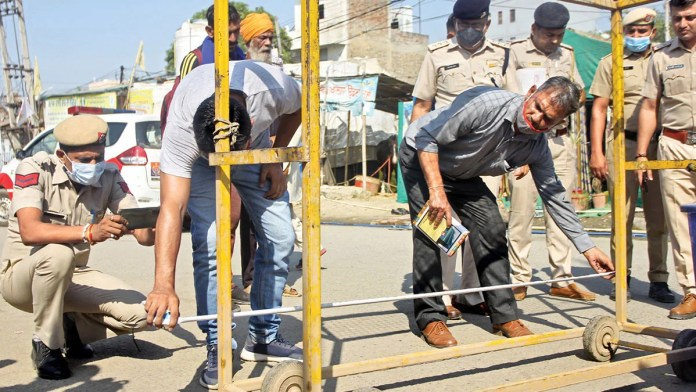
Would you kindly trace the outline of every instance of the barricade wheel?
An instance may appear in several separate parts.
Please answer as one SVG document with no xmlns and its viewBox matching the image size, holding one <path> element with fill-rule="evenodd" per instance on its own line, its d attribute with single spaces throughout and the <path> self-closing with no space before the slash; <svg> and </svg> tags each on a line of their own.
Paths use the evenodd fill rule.
<svg viewBox="0 0 696 392">
<path fill-rule="evenodd" d="M 303 364 L 299 361 L 283 361 L 274 366 L 264 378 L 261 389 L 262 392 L 302 392 L 304 383 L 303 378 Z"/>
<path fill-rule="evenodd" d="M 682 380 L 690 382 L 696 381 L 696 358 L 684 361 L 671 363 L 671 366 L 675 374 Z M 696 347 L 696 330 L 690 329 L 685 329 L 678 334 L 672 345 L 672 349 L 675 350 L 692 347 Z"/>
<path fill-rule="evenodd" d="M 617 323 L 613 318 L 605 316 L 597 316 L 590 321 L 586 327 L 583 334 L 583 347 L 586 354 L 589 358 L 599 362 L 605 362 L 613 358 L 618 347 L 617 343 L 619 335 L 619 328 Z"/>
</svg>

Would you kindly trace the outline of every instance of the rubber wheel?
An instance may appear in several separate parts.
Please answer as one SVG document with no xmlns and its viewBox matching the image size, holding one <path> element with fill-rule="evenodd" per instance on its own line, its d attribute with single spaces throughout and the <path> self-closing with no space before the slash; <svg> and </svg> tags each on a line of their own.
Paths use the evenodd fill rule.
<svg viewBox="0 0 696 392">
<path fill-rule="evenodd" d="M 8 193 L 6 189 L 0 189 L 0 227 L 7 227 L 10 216 L 11 210 L 11 201 Z"/>
<path fill-rule="evenodd" d="M 613 358 L 618 347 L 614 342 L 618 340 L 619 332 L 619 328 L 617 323 L 613 318 L 606 316 L 597 316 L 590 321 L 586 327 L 583 334 L 583 347 L 586 354 L 590 359 L 600 362 L 606 362 Z"/>
<path fill-rule="evenodd" d="M 671 363 L 671 366 L 675 374 L 684 381 L 691 382 L 696 381 L 696 359 L 691 359 L 684 361 Z M 675 350 L 692 347 L 696 347 L 696 330 L 690 329 L 685 329 L 678 334 L 672 345 L 672 349 Z"/>
<path fill-rule="evenodd" d="M 299 361 L 283 361 L 274 366 L 264 378 L 261 388 L 261 392 L 302 392 L 304 384 L 303 373 L 303 363 Z"/>
</svg>

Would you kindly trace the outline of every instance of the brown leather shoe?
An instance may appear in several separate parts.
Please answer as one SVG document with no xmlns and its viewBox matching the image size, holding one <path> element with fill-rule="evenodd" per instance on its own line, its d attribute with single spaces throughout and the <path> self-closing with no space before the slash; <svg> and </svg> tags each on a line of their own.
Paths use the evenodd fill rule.
<svg viewBox="0 0 696 392">
<path fill-rule="evenodd" d="M 422 338 L 431 346 L 437 348 L 443 348 L 455 346 L 458 344 L 456 340 L 452 335 L 446 325 L 444 321 L 432 321 L 422 331 Z"/>
<path fill-rule="evenodd" d="M 525 336 L 530 335 L 534 335 L 519 319 L 500 324 L 492 324 L 494 334 L 511 338 Z"/>
<path fill-rule="evenodd" d="M 549 292 L 550 295 L 560 297 L 579 300 L 584 301 L 593 301 L 597 298 L 594 293 L 584 290 L 574 283 L 572 283 L 565 287 L 552 287 Z"/>
<path fill-rule="evenodd" d="M 516 287 L 512 289 L 516 301 L 521 301 L 525 299 L 527 295 L 527 288 L 526 286 L 522 286 L 520 287 Z"/>
<path fill-rule="evenodd" d="M 460 313 L 460 317 L 464 313 L 480 315 L 489 315 L 489 309 L 485 301 L 475 305 L 468 305 L 459 303 L 454 299 L 452 299 L 452 307 L 456 308 Z"/>
<path fill-rule="evenodd" d="M 460 319 L 462 315 L 460 311 L 453 306 L 446 305 L 446 309 L 447 315 L 449 320 L 455 320 Z"/>
<path fill-rule="evenodd" d="M 679 305 L 671 309 L 668 317 L 671 319 L 684 320 L 694 318 L 696 315 L 696 295 L 690 293 L 685 296 Z"/>
</svg>

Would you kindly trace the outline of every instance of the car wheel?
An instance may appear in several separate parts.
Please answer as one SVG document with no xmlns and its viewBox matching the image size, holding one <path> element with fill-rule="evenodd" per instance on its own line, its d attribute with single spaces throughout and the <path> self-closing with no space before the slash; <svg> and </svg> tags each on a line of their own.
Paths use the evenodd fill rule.
<svg viewBox="0 0 696 392">
<path fill-rule="evenodd" d="M 6 189 L 0 189 L 0 227 L 7 227 L 10 216 L 11 210 L 11 201 L 8 193 Z"/>
</svg>

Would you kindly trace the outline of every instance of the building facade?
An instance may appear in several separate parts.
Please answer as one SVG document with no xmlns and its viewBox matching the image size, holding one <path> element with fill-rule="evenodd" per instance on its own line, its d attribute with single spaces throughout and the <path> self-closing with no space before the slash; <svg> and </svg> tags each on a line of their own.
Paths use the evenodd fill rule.
<svg viewBox="0 0 696 392">
<path fill-rule="evenodd" d="M 428 44 L 428 36 L 413 33 L 413 10 L 409 7 L 389 8 L 390 0 L 322 0 L 319 5 L 320 53 L 320 61 L 342 61 L 358 58 L 375 58 L 385 71 L 394 77 L 409 83 L 414 83 Z M 299 53 L 301 42 L 300 27 L 300 3 L 296 0 L 294 11 L 295 19 L 295 28 L 288 32 L 291 38 L 294 56 L 299 62 Z"/>
</svg>

